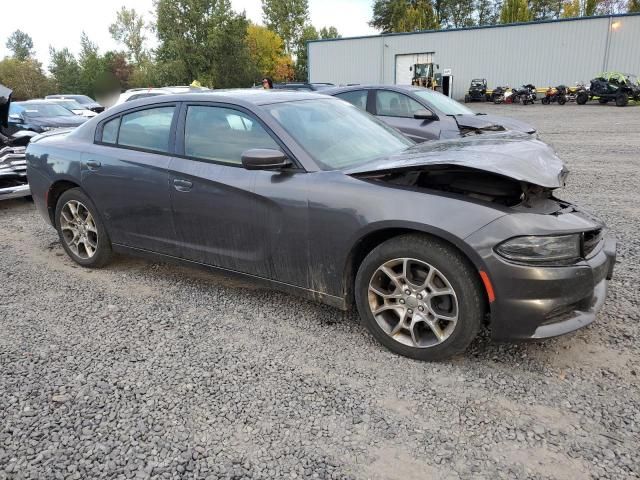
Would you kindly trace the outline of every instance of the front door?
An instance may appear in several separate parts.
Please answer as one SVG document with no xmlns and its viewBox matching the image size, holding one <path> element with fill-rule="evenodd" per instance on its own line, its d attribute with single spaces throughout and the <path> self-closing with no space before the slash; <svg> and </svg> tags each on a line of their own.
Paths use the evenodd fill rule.
<svg viewBox="0 0 640 480">
<path fill-rule="evenodd" d="M 241 156 L 244 151 L 255 148 L 282 149 L 256 117 L 246 111 L 221 104 L 192 104 L 185 107 L 177 130 L 185 134 L 179 137 L 178 150 L 181 154 L 171 160 L 170 172 L 171 198 L 177 237 L 180 245 L 182 257 L 201 263 L 297 285 L 304 286 L 305 277 L 298 268 L 292 268 L 292 255 L 306 263 L 307 213 L 306 190 L 306 173 L 298 171 L 282 172 L 252 171 L 242 168 Z"/>
<path fill-rule="evenodd" d="M 402 132 L 416 142 L 421 142 L 440 138 L 440 124 L 438 120 L 414 119 L 414 112 L 418 111 L 427 109 L 419 103 L 403 93 L 387 90 L 377 90 L 375 93 L 376 97 L 373 106 L 374 111 L 370 112 L 377 116 L 386 123 Z"/>
<path fill-rule="evenodd" d="M 177 254 L 170 201 L 168 168 L 171 158 L 173 121 L 176 105 L 164 105 L 142 108 L 109 120 L 98 127 L 98 137 L 91 151 L 82 154 L 82 186 L 103 216 L 113 243 L 171 255 Z"/>
</svg>

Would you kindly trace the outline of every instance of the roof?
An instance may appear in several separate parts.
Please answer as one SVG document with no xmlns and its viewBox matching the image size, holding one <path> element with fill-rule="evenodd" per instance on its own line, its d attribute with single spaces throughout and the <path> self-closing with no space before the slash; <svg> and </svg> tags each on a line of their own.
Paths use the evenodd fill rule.
<svg viewBox="0 0 640 480">
<path fill-rule="evenodd" d="M 402 32 L 373 35 L 369 35 L 311 40 L 307 41 L 307 44 L 326 42 L 332 42 L 350 40 L 376 38 L 398 36 L 415 35 L 429 33 L 449 33 L 458 31 L 501 28 L 531 25 L 577 21 L 586 21 L 595 19 L 639 16 L 640 13 L 624 13 L 622 14 L 602 15 L 568 18 L 523 22 L 469 27 L 445 29 L 441 29 L 423 30 L 411 32 Z"/>
</svg>

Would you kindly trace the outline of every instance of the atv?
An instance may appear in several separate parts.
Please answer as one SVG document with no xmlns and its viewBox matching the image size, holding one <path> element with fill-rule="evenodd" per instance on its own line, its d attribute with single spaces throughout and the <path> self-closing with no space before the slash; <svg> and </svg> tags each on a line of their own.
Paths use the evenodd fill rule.
<svg viewBox="0 0 640 480">
<path fill-rule="evenodd" d="M 468 103 L 472 101 L 478 101 L 485 102 L 487 99 L 487 83 L 486 79 L 472 79 L 469 90 L 464 99 L 465 103 Z"/>
<path fill-rule="evenodd" d="M 589 90 L 582 90 L 577 94 L 576 101 L 579 105 L 583 105 L 591 99 L 597 98 L 600 104 L 605 104 L 613 100 L 617 106 L 622 107 L 627 105 L 630 99 L 640 102 L 640 85 L 636 76 L 617 72 L 606 72 L 591 80 Z"/>
</svg>

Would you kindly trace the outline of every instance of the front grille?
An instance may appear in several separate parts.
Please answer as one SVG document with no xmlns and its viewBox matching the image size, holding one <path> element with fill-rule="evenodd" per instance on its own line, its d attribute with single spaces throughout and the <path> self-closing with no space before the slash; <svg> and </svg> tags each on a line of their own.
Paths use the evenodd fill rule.
<svg viewBox="0 0 640 480">
<path fill-rule="evenodd" d="M 603 238 L 603 232 L 602 228 L 597 230 L 589 231 L 582 234 L 583 255 L 585 258 L 589 258 L 597 253 L 599 250 L 600 245 Z"/>
<path fill-rule="evenodd" d="M 25 154 L 25 147 L 5 147 L 0 149 L 0 177 L 16 177 L 14 176 L 26 177 L 27 170 L 27 166 Z"/>
</svg>

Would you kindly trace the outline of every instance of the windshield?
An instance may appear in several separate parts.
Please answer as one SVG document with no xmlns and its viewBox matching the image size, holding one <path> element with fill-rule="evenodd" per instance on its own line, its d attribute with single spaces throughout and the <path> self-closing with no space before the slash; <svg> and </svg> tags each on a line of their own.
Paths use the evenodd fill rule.
<svg viewBox="0 0 640 480">
<path fill-rule="evenodd" d="M 67 99 L 64 100 L 56 100 L 51 103 L 54 103 L 60 105 L 68 109 L 75 110 L 83 110 L 86 108 L 83 106 L 75 100 Z"/>
<path fill-rule="evenodd" d="M 76 95 L 72 97 L 72 98 L 82 105 L 91 104 L 95 103 L 95 101 L 89 97 L 85 95 Z"/>
<path fill-rule="evenodd" d="M 476 115 L 473 111 L 454 100 L 438 92 L 426 89 L 424 90 L 414 90 L 413 93 L 421 99 L 432 105 L 434 109 L 438 110 L 446 115 Z"/>
<path fill-rule="evenodd" d="M 15 104 L 20 107 L 20 112 L 29 117 L 46 117 L 69 116 L 74 116 L 74 114 L 68 109 L 53 103 L 33 103 L 35 104 L 27 103 L 23 103 L 19 104 Z"/>
<path fill-rule="evenodd" d="M 318 99 L 272 104 L 264 107 L 324 170 L 344 169 L 362 165 L 375 159 L 404 150 L 413 144 L 413 142 L 368 114 L 348 103 L 331 99 Z"/>
</svg>

